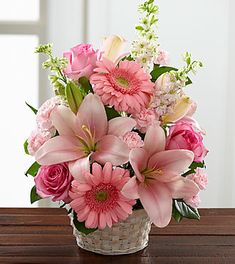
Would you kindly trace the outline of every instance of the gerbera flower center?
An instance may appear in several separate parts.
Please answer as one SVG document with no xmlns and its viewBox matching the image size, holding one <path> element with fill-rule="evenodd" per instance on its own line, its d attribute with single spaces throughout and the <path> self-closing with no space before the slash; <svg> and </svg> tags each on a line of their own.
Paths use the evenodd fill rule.
<svg viewBox="0 0 235 264">
<path fill-rule="evenodd" d="M 109 183 L 108 184 L 102 183 L 98 184 L 100 185 L 94 186 L 91 190 L 86 193 L 85 198 L 86 203 L 90 208 L 98 213 L 103 212 L 107 212 L 111 210 L 116 207 L 118 199 L 119 199 L 119 192 L 116 187 Z"/>
<path fill-rule="evenodd" d="M 129 84 L 128 80 L 127 80 L 123 77 L 117 77 L 116 80 L 118 84 L 124 87 L 128 88 Z"/>
<path fill-rule="evenodd" d="M 123 94 L 135 94 L 139 89 L 139 82 L 137 78 L 124 69 L 116 68 L 115 67 L 107 76 L 108 79 L 113 88 Z"/>
<path fill-rule="evenodd" d="M 96 199 L 99 201 L 106 201 L 108 197 L 108 193 L 105 191 L 100 191 L 96 193 Z"/>
</svg>

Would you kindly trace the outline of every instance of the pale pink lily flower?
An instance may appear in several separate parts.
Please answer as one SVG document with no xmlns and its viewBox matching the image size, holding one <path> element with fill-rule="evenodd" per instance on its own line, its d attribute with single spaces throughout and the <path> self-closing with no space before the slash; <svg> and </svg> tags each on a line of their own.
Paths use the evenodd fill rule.
<svg viewBox="0 0 235 264">
<path fill-rule="evenodd" d="M 102 164 L 110 162 L 114 165 L 120 165 L 126 163 L 129 158 L 129 148 L 120 137 L 132 130 L 136 123 L 132 118 L 124 117 L 118 117 L 113 119 L 108 122 L 104 106 L 97 95 L 89 94 L 84 98 L 76 116 L 68 107 L 60 106 L 52 112 L 51 117 L 53 123 L 59 134 L 59 135 L 47 141 L 35 154 L 35 158 L 40 165 L 49 165 L 64 162 L 69 162 L 69 168 L 72 175 L 76 178 L 85 171 L 89 170 L 89 158 Z"/>
<path fill-rule="evenodd" d="M 194 158 L 193 152 L 186 150 L 171 150 L 165 151 L 165 145 L 166 141 L 163 129 L 160 126 L 154 125 L 147 130 L 144 141 L 144 148 L 136 148 L 130 151 L 130 162 L 135 174 L 123 188 L 123 194 L 129 198 L 139 198 L 150 219 L 156 226 L 161 227 L 167 226 L 171 218 L 172 212 L 172 199 L 188 199 L 195 195 L 199 192 L 199 188 L 194 182 L 183 177 L 181 175 L 189 166 L 192 162 Z"/>
<path fill-rule="evenodd" d="M 116 35 L 112 35 L 104 39 L 102 50 L 103 52 L 103 57 L 115 63 L 118 60 L 122 53 L 124 46 L 125 40 L 120 36 Z"/>
</svg>

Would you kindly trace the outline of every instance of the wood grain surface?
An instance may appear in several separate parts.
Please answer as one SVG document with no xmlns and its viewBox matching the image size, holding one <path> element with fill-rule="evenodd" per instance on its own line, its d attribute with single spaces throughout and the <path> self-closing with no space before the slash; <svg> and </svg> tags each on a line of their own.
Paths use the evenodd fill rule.
<svg viewBox="0 0 235 264">
<path fill-rule="evenodd" d="M 68 264 L 72 263 L 87 264 L 156 264 L 182 264 L 184 263 L 201 264 L 205 263 L 210 264 L 235 264 L 235 209 L 200 209 L 201 220 L 199 221 L 185 219 L 179 224 L 172 221 L 169 226 L 163 229 L 152 227 L 149 245 L 146 249 L 134 254 L 121 256 L 103 256 L 85 251 L 79 248 L 72 233 L 72 228 L 65 209 L 47 208 L 0 208 L 0 263 L 33 263 Z"/>
</svg>

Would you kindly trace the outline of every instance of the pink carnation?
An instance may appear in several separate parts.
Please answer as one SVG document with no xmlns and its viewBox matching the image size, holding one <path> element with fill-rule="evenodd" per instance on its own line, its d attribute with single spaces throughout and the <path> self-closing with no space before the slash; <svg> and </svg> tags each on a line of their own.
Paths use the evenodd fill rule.
<svg viewBox="0 0 235 264">
<path fill-rule="evenodd" d="M 169 134 L 167 141 L 166 149 L 170 150 L 175 149 L 184 149 L 192 151 L 194 154 L 194 161 L 197 162 L 202 162 L 207 154 L 208 152 L 203 143 L 203 139 L 201 131 L 197 130 L 194 123 L 191 122 L 191 119 L 183 119 L 181 120 L 180 120 L 170 127 Z"/>
<path fill-rule="evenodd" d="M 94 86 L 95 93 L 101 97 L 103 103 L 106 105 L 114 106 L 115 110 L 120 111 L 124 111 L 130 113 L 138 113 L 143 107 L 147 107 L 149 104 L 153 93 L 154 83 L 151 82 L 151 78 L 150 74 L 146 73 L 143 69 L 139 63 L 132 61 L 125 60 L 120 62 L 117 66 L 112 62 L 104 58 L 103 57 L 103 61 L 97 62 L 98 67 L 93 71 L 97 72 L 91 76 L 91 82 Z"/>
<path fill-rule="evenodd" d="M 74 80 L 78 80 L 81 77 L 85 77 L 89 78 L 93 72 L 94 68 L 95 68 L 97 59 L 99 59 L 99 52 L 95 51 L 91 45 L 89 44 L 80 44 L 70 49 L 70 51 L 64 53 L 64 57 L 68 59 L 68 64 L 65 70 L 64 71 L 65 75 Z"/>
<path fill-rule="evenodd" d="M 54 201 L 60 201 L 69 202 L 69 196 L 68 196 L 71 185 L 73 178 L 69 171 L 68 167 L 66 163 L 60 163 L 62 164 L 58 164 L 47 166 L 41 166 L 35 178 L 34 179 L 38 195 L 43 198 L 52 197 L 53 202 Z"/>
<path fill-rule="evenodd" d="M 36 116 L 36 120 L 38 128 L 42 131 L 46 131 L 51 133 L 51 135 L 54 135 L 56 130 L 55 129 L 50 118 L 50 116 L 52 112 L 57 106 L 61 104 L 61 99 L 58 97 L 54 97 L 50 99 L 49 99 L 45 102 L 42 105 L 39 109 Z"/>
<path fill-rule="evenodd" d="M 51 136 L 49 132 L 43 132 L 37 129 L 33 131 L 32 132 L 27 141 L 28 142 L 28 146 L 27 148 L 30 155 L 34 155 L 37 150 L 47 141 L 51 138 Z"/>
<path fill-rule="evenodd" d="M 150 126 L 154 124 L 158 124 L 159 122 L 159 121 L 156 114 L 154 110 L 150 109 L 146 109 L 144 108 L 138 113 L 136 113 L 133 117 L 137 123 L 137 125 L 136 127 L 140 132 L 145 133 Z"/>
<path fill-rule="evenodd" d="M 82 222 L 85 221 L 85 226 L 88 228 L 96 228 L 103 229 L 107 226 L 110 227 L 121 220 L 125 220 L 132 212 L 132 207 L 135 203 L 135 200 L 127 198 L 121 192 L 124 185 L 130 178 L 129 171 L 119 167 L 113 168 L 111 163 L 106 163 L 103 168 L 98 163 L 92 163 L 92 173 L 86 172 L 77 179 L 72 182 L 72 188 L 70 194 L 72 201 L 69 205 L 76 211 L 78 221 Z"/>
<path fill-rule="evenodd" d="M 169 53 L 163 49 L 161 48 L 159 48 L 158 55 L 155 61 L 153 62 L 156 64 L 165 65 L 169 64 Z"/>
<path fill-rule="evenodd" d="M 144 143 L 143 141 L 137 132 L 127 132 L 122 138 L 123 140 L 127 145 L 129 149 L 138 148 L 143 147 Z"/>
<path fill-rule="evenodd" d="M 208 184 L 208 179 L 206 174 L 205 173 L 204 169 L 200 168 L 197 168 L 195 174 L 191 174 L 187 176 L 187 178 L 194 181 L 198 186 L 201 190 L 204 190 Z"/>
<path fill-rule="evenodd" d="M 201 202 L 201 200 L 199 196 L 200 195 L 197 195 L 193 196 L 194 197 L 188 199 L 184 199 L 185 203 L 194 208 L 198 208 Z"/>
</svg>

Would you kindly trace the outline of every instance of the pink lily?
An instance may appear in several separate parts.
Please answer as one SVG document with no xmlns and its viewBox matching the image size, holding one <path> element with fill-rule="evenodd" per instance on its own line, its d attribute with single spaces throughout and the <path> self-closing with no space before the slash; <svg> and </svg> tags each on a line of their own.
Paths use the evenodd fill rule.
<svg viewBox="0 0 235 264">
<path fill-rule="evenodd" d="M 112 119 L 108 123 L 105 109 L 98 95 L 88 94 L 84 99 L 76 115 L 68 108 L 64 106 L 60 106 L 53 111 L 51 115 L 51 120 L 60 135 L 49 140 L 39 148 L 39 149 L 35 154 L 35 158 L 40 165 L 49 165 L 64 162 L 69 162 L 70 173 L 76 178 L 83 172 L 89 170 L 89 158 L 102 164 L 110 162 L 114 165 L 120 165 L 126 163 L 129 159 L 129 151 L 128 147 L 119 137 L 132 130 L 136 123 L 132 118 L 124 117 L 119 117 Z"/>
<path fill-rule="evenodd" d="M 139 198 L 151 221 L 158 227 L 165 227 L 170 221 L 172 213 L 172 199 L 186 199 L 196 195 L 199 191 L 198 186 L 192 181 L 180 176 L 189 166 L 192 162 L 194 158 L 193 152 L 186 150 L 171 150 L 165 151 L 165 145 L 166 141 L 163 129 L 159 126 L 153 125 L 155 126 L 150 126 L 146 133 L 144 141 L 144 148 L 136 148 L 131 150 L 130 155 L 130 162 L 135 174 L 126 184 L 122 189 L 123 194 L 129 198 Z"/>
</svg>

